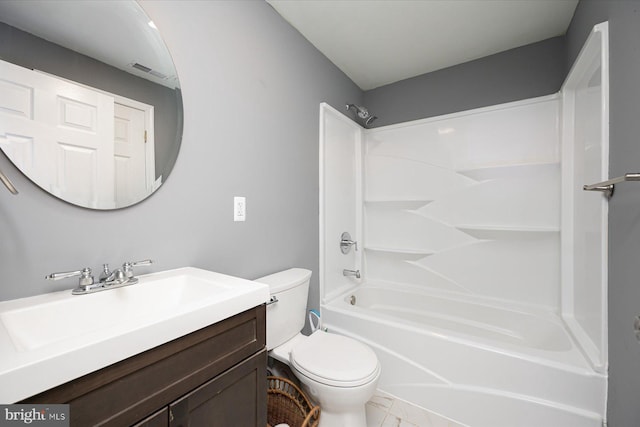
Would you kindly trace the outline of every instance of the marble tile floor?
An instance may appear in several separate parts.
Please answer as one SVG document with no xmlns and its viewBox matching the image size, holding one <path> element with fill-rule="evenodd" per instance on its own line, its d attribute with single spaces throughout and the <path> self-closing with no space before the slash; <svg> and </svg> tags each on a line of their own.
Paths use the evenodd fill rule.
<svg viewBox="0 0 640 427">
<path fill-rule="evenodd" d="M 466 426 L 397 398 L 378 389 L 374 396 L 366 405 L 367 427 L 466 427 Z"/>
</svg>

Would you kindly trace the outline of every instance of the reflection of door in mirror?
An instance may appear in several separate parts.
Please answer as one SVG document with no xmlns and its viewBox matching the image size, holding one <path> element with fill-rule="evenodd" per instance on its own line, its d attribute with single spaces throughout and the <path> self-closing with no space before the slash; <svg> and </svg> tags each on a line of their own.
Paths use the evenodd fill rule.
<svg viewBox="0 0 640 427">
<path fill-rule="evenodd" d="M 8 63 L 0 60 L 0 146 L 14 163 L 24 171 L 28 171 L 39 186 L 57 196 L 77 205 L 102 209 L 118 208 L 141 199 L 151 185 L 147 178 L 146 170 L 147 156 L 144 143 L 145 125 L 145 111 L 125 105 L 120 96 L 118 105 L 110 94 Z M 136 183 L 123 184 L 127 177 L 136 177 Z"/>
<path fill-rule="evenodd" d="M 144 198 L 152 189 L 154 184 L 155 170 L 154 145 L 151 133 L 146 130 L 153 127 L 146 124 L 145 111 L 122 103 L 127 101 L 121 100 L 115 104 L 114 141 L 115 193 L 116 207 L 126 206 L 134 203 Z"/>
</svg>

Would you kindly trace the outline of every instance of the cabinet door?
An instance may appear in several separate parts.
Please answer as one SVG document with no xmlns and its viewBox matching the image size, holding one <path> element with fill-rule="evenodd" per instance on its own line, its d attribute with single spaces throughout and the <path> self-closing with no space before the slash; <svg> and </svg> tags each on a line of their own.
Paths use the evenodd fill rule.
<svg viewBox="0 0 640 427">
<path fill-rule="evenodd" d="M 170 406 L 169 423 L 170 427 L 264 427 L 266 423 L 266 399 L 267 395 L 266 372 L 266 351 L 262 351 L 218 376 L 177 401 Z"/>
</svg>

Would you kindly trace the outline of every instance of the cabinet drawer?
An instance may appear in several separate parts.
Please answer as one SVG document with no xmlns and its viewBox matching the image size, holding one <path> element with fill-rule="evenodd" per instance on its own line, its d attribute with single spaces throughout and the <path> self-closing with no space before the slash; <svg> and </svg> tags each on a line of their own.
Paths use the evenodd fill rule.
<svg viewBox="0 0 640 427">
<path fill-rule="evenodd" d="M 261 305 L 220 322 L 65 384 L 25 400 L 24 403 L 70 403 L 70 426 L 117 426 L 130 425 L 146 417 L 264 348 L 265 344 L 265 306 Z"/>
<path fill-rule="evenodd" d="M 133 427 L 169 427 L 169 409 L 170 408 L 166 407 L 132 426 Z"/>
</svg>

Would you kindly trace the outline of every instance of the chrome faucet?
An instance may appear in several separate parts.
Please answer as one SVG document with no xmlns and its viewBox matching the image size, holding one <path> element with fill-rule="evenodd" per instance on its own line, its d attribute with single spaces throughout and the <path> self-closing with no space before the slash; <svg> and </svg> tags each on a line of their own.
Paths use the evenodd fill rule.
<svg viewBox="0 0 640 427">
<path fill-rule="evenodd" d="M 99 277 L 99 281 L 105 283 L 111 275 L 112 274 L 109 268 L 109 265 L 107 264 L 103 264 L 103 270 Z"/>
<path fill-rule="evenodd" d="M 133 271 L 133 267 L 153 264 L 152 260 L 148 259 L 143 261 L 131 262 L 125 262 L 120 270 L 110 271 L 108 264 L 103 264 L 103 270 L 99 277 L 98 283 L 95 281 L 90 268 L 85 268 L 81 270 L 68 272 L 54 273 L 45 276 L 45 279 L 52 280 L 59 280 L 76 276 L 80 276 L 78 285 L 72 292 L 73 295 L 81 295 L 131 285 L 138 283 L 138 278 L 134 277 Z"/>
<path fill-rule="evenodd" d="M 358 279 L 362 278 L 361 277 L 361 275 L 360 270 L 355 270 L 343 269 L 343 275 L 346 276 L 354 276 Z"/>
<path fill-rule="evenodd" d="M 109 286 L 126 283 L 127 279 L 125 275 L 121 269 L 118 269 L 114 271 L 109 270 L 108 264 L 103 264 L 103 273 L 101 273 L 99 281 L 104 284 Z"/>
</svg>

